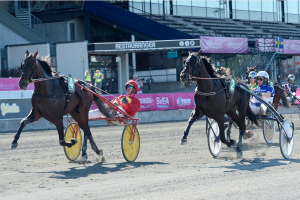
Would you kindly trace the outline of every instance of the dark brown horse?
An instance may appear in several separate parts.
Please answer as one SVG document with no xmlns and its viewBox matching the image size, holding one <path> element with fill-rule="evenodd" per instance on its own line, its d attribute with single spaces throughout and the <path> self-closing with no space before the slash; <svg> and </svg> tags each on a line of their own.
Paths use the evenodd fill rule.
<svg viewBox="0 0 300 200">
<path fill-rule="evenodd" d="M 289 108 L 290 106 L 290 105 L 287 100 L 285 92 L 280 88 L 283 88 L 283 86 L 279 83 L 275 81 L 272 81 L 274 85 L 275 95 L 273 99 L 273 106 L 277 111 L 278 109 L 278 108 L 280 100 L 282 100 L 282 103 L 285 108 Z M 256 66 L 252 67 L 254 68 L 247 68 L 246 76 L 246 80 L 248 80 L 249 73 L 256 70 Z"/>
<path fill-rule="evenodd" d="M 184 68 L 180 74 L 180 78 L 183 84 L 186 88 L 190 87 L 193 77 L 197 82 L 196 91 L 194 97 L 195 103 L 195 107 L 192 112 L 183 136 L 181 140 L 181 144 L 185 144 L 187 142 L 187 138 L 190 128 L 195 121 L 205 115 L 210 118 L 215 120 L 218 124 L 220 132 L 220 136 L 221 142 L 226 144 L 229 148 L 234 143 L 233 140 L 226 140 L 224 132 L 224 115 L 226 114 L 240 127 L 239 141 L 237 145 L 237 150 L 241 155 L 242 137 L 246 129 L 245 122 L 246 115 L 252 121 L 257 124 L 256 116 L 251 112 L 249 105 L 250 94 L 236 86 L 234 92 L 227 107 L 226 88 L 222 79 L 215 73 L 216 71 L 208 61 L 204 58 L 200 59 L 201 50 L 197 53 L 191 53 L 190 51 L 188 58 L 184 62 Z M 242 83 L 238 83 L 241 84 L 246 84 Z"/>
<path fill-rule="evenodd" d="M 88 123 L 88 116 L 89 110 L 94 99 L 94 95 L 76 86 L 74 93 L 68 98 L 63 77 L 51 79 L 38 82 L 34 82 L 35 89 L 31 99 L 32 105 L 32 109 L 28 116 L 21 121 L 20 126 L 15 136 L 11 146 L 12 150 L 16 148 L 18 144 L 17 142 L 24 127 L 28 124 L 37 121 L 42 117 L 51 122 L 56 126 L 59 137 L 59 145 L 64 146 L 71 147 L 78 142 L 74 138 L 69 141 L 65 141 L 64 134 L 63 116 L 70 113 L 74 120 L 78 122 L 79 126 L 84 132 L 84 137 L 82 151 L 82 159 L 87 160 L 87 155 L 86 151 L 87 147 L 87 139 L 89 139 L 93 150 L 99 155 L 102 155 L 102 150 L 98 149 L 97 145 L 93 139 Z M 21 64 L 21 69 L 22 73 L 19 82 L 19 88 L 25 91 L 32 79 L 49 78 L 54 77 L 50 67 L 46 61 L 37 58 L 38 51 L 33 55 L 26 51 L 25 58 Z M 67 105 L 67 99 L 69 102 Z"/>
</svg>

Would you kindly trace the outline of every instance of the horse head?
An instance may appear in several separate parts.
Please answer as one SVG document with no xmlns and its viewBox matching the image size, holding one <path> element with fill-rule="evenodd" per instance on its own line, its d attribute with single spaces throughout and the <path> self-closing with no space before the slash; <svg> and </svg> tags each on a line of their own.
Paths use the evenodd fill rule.
<svg viewBox="0 0 300 200">
<path fill-rule="evenodd" d="M 19 82 L 19 88 L 23 90 L 26 90 L 27 87 L 32 81 L 33 76 L 36 74 L 37 68 L 37 63 L 36 59 L 38 54 L 38 49 L 34 55 L 31 54 L 29 55 L 28 49 L 25 54 L 25 58 L 22 60 L 20 68 L 22 72 L 21 75 Z"/>
<path fill-rule="evenodd" d="M 193 52 L 189 51 L 189 55 L 187 59 L 184 60 L 183 65 L 184 63 L 184 68 L 181 73 L 180 75 L 180 79 L 185 87 L 187 88 L 190 87 L 190 86 L 192 82 L 192 77 L 196 77 L 199 74 L 201 62 L 200 61 L 200 57 L 202 50 L 201 48 L 198 53 Z"/>
<path fill-rule="evenodd" d="M 247 68 L 246 76 L 246 80 L 248 80 L 249 76 L 249 73 L 253 71 L 255 71 L 257 66 L 252 67 L 254 68 Z"/>
</svg>

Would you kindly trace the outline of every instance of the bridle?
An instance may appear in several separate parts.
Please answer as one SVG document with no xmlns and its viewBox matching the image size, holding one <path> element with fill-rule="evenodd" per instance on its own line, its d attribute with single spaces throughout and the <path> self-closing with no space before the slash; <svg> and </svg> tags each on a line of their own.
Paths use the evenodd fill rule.
<svg viewBox="0 0 300 200">
<path fill-rule="evenodd" d="M 26 59 L 25 60 L 26 60 L 24 64 L 24 67 L 22 71 L 21 76 L 26 76 L 26 80 L 28 86 L 32 81 L 32 79 L 38 67 L 38 63 L 37 65 L 38 60 L 33 58 L 33 56 L 31 55 Z M 34 61 L 31 67 L 31 68 L 33 71 L 31 75 L 29 75 L 27 71 L 28 67 L 28 61 L 31 59 L 35 60 Z M 24 59 L 23 58 L 22 62 L 23 64 Z"/>
<path fill-rule="evenodd" d="M 187 81 L 188 79 L 188 83 L 189 85 L 189 81 L 192 80 L 192 81 L 196 79 L 200 79 L 198 80 L 204 79 L 205 81 L 205 79 L 209 80 L 218 79 L 222 79 L 220 78 L 207 78 L 197 77 L 191 76 L 187 73 L 186 76 Z M 200 58 L 197 58 L 199 57 L 193 54 L 191 54 L 187 59 L 190 57 L 191 57 L 191 55 L 195 56 L 196 60 L 195 66 L 196 65 L 201 65 L 200 64 Z M 190 72 L 189 66 L 190 65 L 186 66 L 189 73 L 189 70 Z M 200 70 L 200 66 L 199 66 L 199 70 Z M 198 74 L 198 73 L 199 72 L 195 73 Z M 190 77 L 189 79 L 189 75 Z"/>
</svg>

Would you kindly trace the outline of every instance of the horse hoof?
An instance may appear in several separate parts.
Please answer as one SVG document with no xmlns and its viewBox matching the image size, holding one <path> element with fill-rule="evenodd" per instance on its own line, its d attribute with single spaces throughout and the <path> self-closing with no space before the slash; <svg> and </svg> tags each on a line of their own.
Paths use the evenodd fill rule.
<svg viewBox="0 0 300 200">
<path fill-rule="evenodd" d="M 231 145 L 236 145 L 236 143 L 237 145 L 236 140 L 232 140 L 234 139 L 230 140 Z"/>
<path fill-rule="evenodd" d="M 83 155 L 81 161 L 85 162 L 86 161 L 88 160 L 88 156 L 87 153 L 84 157 Z"/>
<path fill-rule="evenodd" d="M 237 158 L 241 158 L 243 155 L 243 153 L 241 152 L 237 152 Z"/>
<path fill-rule="evenodd" d="M 182 145 L 186 145 L 187 143 L 187 139 L 181 139 L 180 145 L 181 144 Z"/>
<path fill-rule="evenodd" d="M 98 149 L 99 150 L 95 153 L 98 154 L 96 155 L 103 156 L 103 150 L 102 149 Z"/>
<path fill-rule="evenodd" d="M 12 150 L 17 148 L 18 144 L 19 143 L 12 143 L 11 148 Z"/>
<path fill-rule="evenodd" d="M 72 144 L 73 145 L 77 144 L 78 142 L 75 138 L 71 138 L 70 141 Z"/>
</svg>

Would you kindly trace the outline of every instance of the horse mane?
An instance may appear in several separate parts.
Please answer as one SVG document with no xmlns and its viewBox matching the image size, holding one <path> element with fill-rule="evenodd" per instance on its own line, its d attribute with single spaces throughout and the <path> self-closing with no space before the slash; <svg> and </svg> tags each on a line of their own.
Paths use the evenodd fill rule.
<svg viewBox="0 0 300 200">
<path fill-rule="evenodd" d="M 37 58 L 38 61 L 41 67 L 42 67 L 44 71 L 47 75 L 52 77 L 52 71 L 50 66 L 51 64 L 50 55 L 49 55 L 44 58 Z"/>
<path fill-rule="evenodd" d="M 231 70 L 229 68 L 221 67 L 220 69 L 216 69 L 211 63 L 207 62 L 209 61 L 205 58 L 200 59 L 202 60 L 210 76 L 215 78 L 219 78 L 230 79 L 231 77 Z"/>
</svg>

